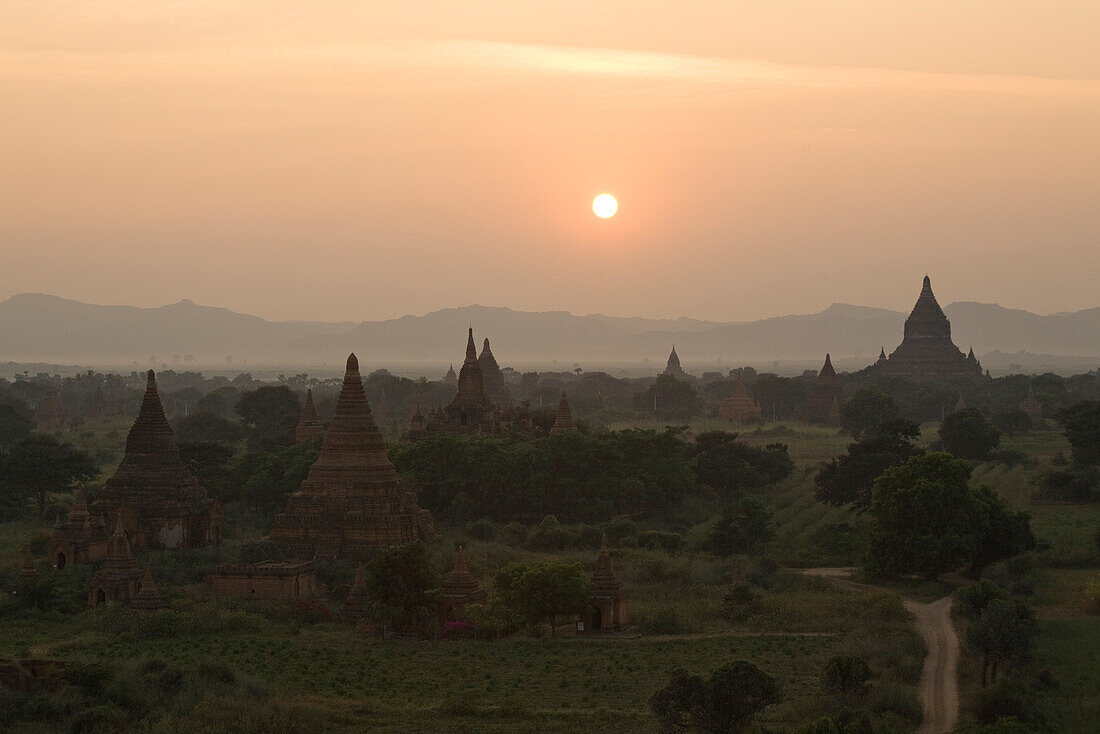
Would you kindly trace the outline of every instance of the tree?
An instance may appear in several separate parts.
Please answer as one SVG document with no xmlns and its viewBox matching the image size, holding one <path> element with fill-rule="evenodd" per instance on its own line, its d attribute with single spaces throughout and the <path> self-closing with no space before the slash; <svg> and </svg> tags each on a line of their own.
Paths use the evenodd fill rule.
<svg viewBox="0 0 1100 734">
<path fill-rule="evenodd" d="M 1030 415 L 1018 408 L 999 413 L 994 418 L 994 424 L 1004 433 L 1010 436 L 1017 434 L 1026 434 L 1032 427 L 1032 419 Z"/>
<path fill-rule="evenodd" d="M 179 449 L 181 458 L 187 467 L 204 485 L 227 478 L 230 468 L 229 463 L 233 456 L 233 450 L 219 442 L 180 442 Z"/>
<path fill-rule="evenodd" d="M 956 412 L 945 418 L 938 432 L 946 450 L 957 458 L 979 461 L 987 461 L 999 444 L 1001 433 L 999 429 L 986 419 L 984 415 L 977 408 L 968 408 Z"/>
<path fill-rule="evenodd" d="M 549 622 L 553 630 L 557 616 L 577 616 L 587 608 L 594 586 L 579 563 L 549 562 L 530 565 L 514 563 L 503 568 L 496 576 L 495 587 L 505 604 L 517 618 L 532 626 L 537 632 L 543 622 Z"/>
<path fill-rule="evenodd" d="M 719 431 L 710 431 L 698 435 L 694 444 L 689 447 L 687 454 L 691 461 L 692 468 L 698 481 L 725 496 L 739 490 L 757 488 L 780 481 L 788 476 L 794 467 L 785 444 L 770 444 L 763 448 L 736 441 L 738 434 Z"/>
<path fill-rule="evenodd" d="M 1032 613 L 1025 605 L 1000 598 L 990 600 L 978 619 L 967 628 L 967 646 L 982 665 L 981 685 L 997 681 L 998 665 L 1025 659 L 1029 653 L 1035 625 Z"/>
<path fill-rule="evenodd" d="M 34 421 L 30 411 L 22 403 L 12 402 L 0 403 L 0 449 L 11 446 L 31 433 L 34 428 Z"/>
<path fill-rule="evenodd" d="M 771 532 L 768 526 L 771 516 L 761 502 L 752 496 L 743 494 L 732 502 L 724 506 L 711 534 L 711 542 L 714 553 L 724 556 L 755 551 L 770 540 Z"/>
<path fill-rule="evenodd" d="M 243 438 L 244 432 L 240 424 L 210 413 L 200 412 L 176 419 L 174 428 L 177 440 L 181 442 L 235 444 Z"/>
<path fill-rule="evenodd" d="M 915 573 L 931 578 L 967 563 L 979 565 L 1013 555 L 1028 546 L 1030 530 L 1026 515 L 1013 515 L 987 490 L 973 491 L 968 485 L 972 469 L 968 463 L 943 452 L 910 458 L 904 465 L 886 470 L 874 483 L 870 511 L 872 516 L 871 545 L 867 566 L 872 573 L 888 576 Z"/>
<path fill-rule="evenodd" d="M 76 481 L 89 480 L 98 474 L 98 469 L 91 455 L 50 435 L 42 434 L 31 434 L 16 442 L 0 459 L 0 484 L 8 488 L 10 492 L 27 497 L 35 496 L 40 514 L 45 512 L 46 497 L 50 493 L 64 492 Z"/>
<path fill-rule="evenodd" d="M 696 731 L 711 734 L 735 733 L 745 731 L 758 712 L 779 699 L 779 689 L 776 681 L 750 662 L 742 660 L 729 663 L 715 670 L 708 679 L 680 668 L 674 672 L 667 686 L 654 693 L 650 700 L 650 706 L 658 720 L 661 731 L 667 734 Z"/>
<path fill-rule="evenodd" d="M 634 396 L 634 408 L 640 412 L 655 413 L 662 420 L 687 420 L 700 414 L 704 403 L 690 383 L 666 374 L 658 375 L 654 384 L 645 391 Z"/>
<path fill-rule="evenodd" d="M 438 593 L 439 579 L 428 548 L 421 540 L 411 543 L 382 550 L 367 563 L 364 569 L 368 594 L 378 607 L 382 616 L 388 623 L 397 625 L 429 622 L 435 618 L 440 600 Z"/>
<path fill-rule="evenodd" d="M 1073 463 L 1079 467 L 1100 466 L 1100 400 L 1092 400 L 1077 403 L 1056 413 L 1056 420 L 1062 425 L 1065 435 L 1071 446 Z"/>
<path fill-rule="evenodd" d="M 856 702 L 866 694 L 868 682 L 871 676 L 870 667 L 864 659 L 856 656 L 835 656 L 826 663 L 822 675 L 822 685 L 833 697 L 842 703 L 849 704 Z"/>
<path fill-rule="evenodd" d="M 902 465 L 912 457 L 924 453 L 913 443 L 919 435 L 919 426 L 902 420 L 894 420 L 881 425 L 871 434 L 848 446 L 847 453 L 822 465 L 815 479 L 815 496 L 821 502 L 837 506 L 851 506 L 857 513 L 870 509 L 873 481 L 888 468 Z"/>
<path fill-rule="evenodd" d="M 243 394 L 235 407 L 238 414 L 249 428 L 248 447 L 250 451 L 269 449 L 275 446 L 287 446 L 294 443 L 294 431 L 300 416 L 300 407 L 298 397 L 287 386 L 266 386 Z"/>
<path fill-rule="evenodd" d="M 893 398 L 889 395 L 866 388 L 858 389 L 840 408 L 840 427 L 856 438 L 875 432 L 881 425 L 898 418 L 899 410 Z"/>
</svg>

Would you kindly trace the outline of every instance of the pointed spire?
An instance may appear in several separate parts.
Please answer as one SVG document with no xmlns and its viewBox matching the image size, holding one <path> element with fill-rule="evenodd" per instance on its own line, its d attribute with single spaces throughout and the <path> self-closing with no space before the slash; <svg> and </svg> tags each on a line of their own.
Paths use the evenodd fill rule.
<svg viewBox="0 0 1100 734">
<path fill-rule="evenodd" d="M 129 605 L 132 608 L 146 611 L 165 608 L 168 606 L 160 595 L 155 584 L 150 568 L 146 567 L 140 583 L 140 589 L 133 599 L 130 600 Z"/>
<path fill-rule="evenodd" d="M 473 336 L 472 327 L 470 327 L 468 333 L 468 341 L 467 343 L 465 360 L 464 364 L 468 365 L 472 363 L 477 364 L 477 354 Z"/>
<path fill-rule="evenodd" d="M 887 359 L 886 353 L 885 355 L 884 347 L 880 347 L 880 351 L 879 360 L 883 361 Z"/>
<path fill-rule="evenodd" d="M 563 390 L 553 424 L 550 430 L 551 433 L 576 431 L 577 429 L 571 413 L 570 407 L 567 400 L 565 391 Z"/>
<path fill-rule="evenodd" d="M 353 352 L 348 357 L 344 379 L 338 398 L 334 415 L 324 438 L 318 460 L 311 469 L 310 475 L 319 470 L 339 470 L 341 475 L 353 467 L 393 470 L 385 454 L 385 445 L 374 419 L 364 389 L 356 356 Z"/>
<path fill-rule="evenodd" d="M 604 534 L 592 577 L 595 584 L 597 594 L 618 591 L 622 586 L 621 580 L 615 575 L 607 543 L 606 536 Z"/>
<path fill-rule="evenodd" d="M 311 389 L 307 389 L 306 400 L 302 410 L 298 424 L 295 430 L 295 441 L 300 444 L 312 441 L 323 433 L 323 426 L 317 413 L 313 400 Z"/>
<path fill-rule="evenodd" d="M 837 375 L 835 370 L 831 362 L 831 355 L 827 352 L 824 364 L 819 373 L 819 380 L 824 379 L 835 378 Z"/>
<path fill-rule="evenodd" d="M 115 528 L 108 543 L 107 558 L 110 561 L 128 561 L 132 560 L 131 546 L 120 515 L 117 520 Z"/>
<path fill-rule="evenodd" d="M 453 572 L 458 573 L 468 573 L 468 569 L 464 553 L 463 546 L 459 545 L 456 551 Z"/>
<path fill-rule="evenodd" d="M 83 483 L 78 483 L 74 497 L 74 501 L 67 518 L 70 523 L 83 523 L 89 516 L 88 506 L 84 492 L 84 488 Z"/>
</svg>

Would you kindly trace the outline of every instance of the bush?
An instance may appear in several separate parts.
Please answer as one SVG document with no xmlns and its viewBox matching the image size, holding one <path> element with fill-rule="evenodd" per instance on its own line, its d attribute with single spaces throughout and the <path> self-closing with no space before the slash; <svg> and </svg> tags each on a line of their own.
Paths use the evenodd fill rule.
<svg viewBox="0 0 1100 734">
<path fill-rule="evenodd" d="M 474 539 L 482 541 L 491 541 L 496 537 L 497 531 L 496 525 L 490 520 L 486 518 L 484 518 L 467 523 L 465 529 L 467 534 Z"/>
<path fill-rule="evenodd" d="M 1085 593 L 1085 599 L 1086 609 L 1091 613 L 1096 614 L 1100 614 L 1100 576 L 1098 576 L 1087 583 Z"/>
<path fill-rule="evenodd" d="M 609 544 L 614 547 L 628 547 L 637 546 L 638 528 L 635 522 L 628 516 L 622 515 L 616 517 L 601 526 L 601 530 L 606 536 Z"/>
<path fill-rule="evenodd" d="M 653 550 L 662 550 L 668 553 L 676 553 L 683 547 L 683 538 L 680 534 L 672 532 L 654 531 L 645 531 L 638 535 L 638 546 Z"/>
<path fill-rule="evenodd" d="M 871 677 L 871 670 L 866 660 L 856 656 L 835 656 L 828 661 L 823 670 L 821 679 L 823 688 L 837 700 L 843 703 L 850 703 L 862 699 L 867 693 L 869 681 Z"/>
<path fill-rule="evenodd" d="M 516 546 L 522 545 L 526 543 L 528 535 L 528 531 L 526 527 L 520 523 L 513 521 L 505 525 L 501 530 L 501 538 L 503 542 L 509 545 Z"/>
<path fill-rule="evenodd" d="M 532 549 L 540 551 L 561 551 L 573 546 L 576 541 L 576 535 L 562 525 L 554 515 L 546 515 L 530 535 L 528 539 L 528 543 Z"/>
<path fill-rule="evenodd" d="M 675 606 L 663 605 L 647 611 L 641 618 L 639 626 L 643 634 L 658 635 L 669 635 L 683 633 L 686 629 Z"/>
</svg>

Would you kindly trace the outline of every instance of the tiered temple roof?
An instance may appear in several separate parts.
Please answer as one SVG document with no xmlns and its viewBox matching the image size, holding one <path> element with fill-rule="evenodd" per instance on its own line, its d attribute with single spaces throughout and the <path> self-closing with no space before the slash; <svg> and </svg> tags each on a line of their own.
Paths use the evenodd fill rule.
<svg viewBox="0 0 1100 734">
<path fill-rule="evenodd" d="M 458 376 L 458 392 L 453 401 L 440 412 L 433 413 L 428 430 L 446 432 L 491 432 L 497 428 L 500 417 L 500 411 L 493 403 L 486 392 L 484 374 L 478 360 L 472 329 L 469 328 L 465 359 Z"/>
<path fill-rule="evenodd" d="M 485 393 L 495 405 L 503 408 L 511 404 L 511 395 L 506 385 L 503 374 L 491 350 L 489 339 L 484 338 L 482 351 L 478 358 L 478 363 L 483 375 Z"/>
<path fill-rule="evenodd" d="M 73 505 L 64 522 L 58 521 L 54 526 L 51 547 L 51 560 L 59 569 L 72 562 L 92 562 L 105 557 L 108 543 L 108 533 L 103 515 L 93 516 L 89 511 L 82 484 L 78 484 Z"/>
<path fill-rule="evenodd" d="M 805 402 L 798 412 L 798 416 L 803 420 L 826 424 L 835 423 L 839 413 L 839 406 L 844 400 L 844 393 L 839 381 L 837 374 L 831 363 L 831 355 L 827 353 L 823 367 L 820 371 L 815 384 Z"/>
<path fill-rule="evenodd" d="M 147 387 L 138 416 L 127 437 L 125 454 L 114 476 L 107 481 L 91 509 L 92 514 L 112 519 L 122 517 L 136 546 L 157 548 L 199 547 L 220 542 L 221 508 L 206 492 L 182 461 L 174 435 L 165 415 L 158 392 L 154 373 L 151 369 L 147 375 Z"/>
<path fill-rule="evenodd" d="M 22 567 L 18 575 L 20 580 L 26 580 L 33 579 L 38 577 L 38 571 L 29 544 L 24 544 L 22 551 Z"/>
<path fill-rule="evenodd" d="M 682 367 L 674 345 L 673 346 L 663 374 L 672 376 L 676 378 L 682 378 L 687 376 Z"/>
<path fill-rule="evenodd" d="M 340 620 L 349 624 L 354 624 L 368 615 L 372 601 L 367 589 L 361 563 L 357 568 L 353 583 L 345 600 L 337 615 Z"/>
<path fill-rule="evenodd" d="M 442 585 L 442 592 L 445 614 L 461 609 L 468 604 L 481 602 L 487 600 L 487 591 L 483 589 L 477 579 L 468 569 L 463 549 L 460 547 L 456 550 L 453 570 L 446 577 Z"/>
<path fill-rule="evenodd" d="M 305 403 L 301 412 L 300 419 L 295 431 L 295 441 L 299 444 L 311 442 L 323 434 L 323 425 L 317 413 L 314 403 L 311 389 L 307 389 L 307 393 Z"/>
<path fill-rule="evenodd" d="M 592 578 L 595 587 L 590 600 L 591 610 L 584 618 L 584 632 L 613 631 L 622 629 L 628 622 L 627 601 L 623 592 L 623 584 L 614 572 L 605 539 L 599 552 Z"/>
<path fill-rule="evenodd" d="M 137 596 L 143 575 L 142 571 L 132 556 L 131 547 L 121 519 L 119 519 L 108 543 L 106 559 L 91 579 L 89 591 L 89 606 L 96 606 L 101 603 L 110 602 L 126 603 Z"/>
<path fill-rule="evenodd" d="M 950 323 L 932 292 L 930 279 L 926 274 L 921 292 L 913 309 L 905 323 L 902 343 L 879 368 L 886 374 L 918 378 L 982 377 L 982 369 L 971 348 L 969 356 L 965 356 L 952 341 Z"/>
<path fill-rule="evenodd" d="M 742 378 L 741 370 L 738 370 L 731 395 L 718 403 L 719 416 L 731 421 L 742 422 L 748 418 L 761 415 L 762 411 L 761 407 L 757 401 L 749 395 Z"/>
<path fill-rule="evenodd" d="M 320 453 L 298 491 L 287 498 L 285 509 L 275 519 L 271 537 L 286 557 L 367 560 L 379 549 L 418 540 L 432 541 L 436 536 L 430 512 L 419 508 L 414 493 L 402 490 L 400 477 L 387 456 L 384 441 L 374 421 L 363 387 L 356 356 L 352 354 L 348 358 L 344 380 L 333 419 L 325 434 Z"/>
<path fill-rule="evenodd" d="M 566 432 L 576 431 L 577 427 L 574 422 L 565 392 L 563 390 L 561 397 L 555 416 L 554 422 L 550 430 L 551 433 Z"/>
<path fill-rule="evenodd" d="M 129 603 L 130 608 L 148 611 L 165 608 L 168 606 L 160 595 L 156 587 L 150 570 L 146 568 L 140 584 L 140 588 L 136 595 Z"/>
</svg>

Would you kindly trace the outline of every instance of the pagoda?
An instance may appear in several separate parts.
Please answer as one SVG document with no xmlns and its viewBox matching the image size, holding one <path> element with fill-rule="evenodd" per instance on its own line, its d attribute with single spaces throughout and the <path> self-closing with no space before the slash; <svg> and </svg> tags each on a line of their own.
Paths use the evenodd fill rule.
<svg viewBox="0 0 1100 734">
<path fill-rule="evenodd" d="M 147 611 L 151 611 L 169 607 L 157 591 L 150 569 L 146 568 L 137 594 L 129 601 L 129 606 L 135 609 Z"/>
<path fill-rule="evenodd" d="M 595 587 L 589 603 L 591 608 L 587 614 L 582 616 L 582 623 L 578 626 L 578 630 L 587 633 L 617 631 L 626 626 L 628 622 L 627 601 L 623 592 L 623 584 L 614 572 L 605 539 L 599 552 L 592 578 Z"/>
<path fill-rule="evenodd" d="M 306 401 L 301 412 L 300 418 L 295 431 L 295 440 L 297 444 L 311 443 L 323 434 L 323 425 L 317 413 L 314 403 L 311 389 L 307 389 Z"/>
<path fill-rule="evenodd" d="M 124 456 L 114 476 L 107 480 L 99 496 L 89 509 L 92 515 L 108 519 L 113 526 L 120 517 L 135 546 L 142 548 L 193 548 L 220 543 L 222 513 L 220 503 L 210 497 L 182 461 L 174 435 L 165 415 L 158 391 L 154 371 L 147 372 L 147 386 L 138 416 L 127 437 Z"/>
<path fill-rule="evenodd" d="M 356 356 L 352 354 L 348 357 L 344 379 L 333 419 L 325 433 L 320 453 L 298 491 L 288 497 L 284 511 L 275 517 L 271 538 L 285 556 L 308 560 L 318 558 L 328 561 L 339 559 L 366 561 L 379 549 L 419 540 L 432 541 L 436 536 L 430 511 L 419 509 L 415 495 L 403 489 L 397 471 L 387 457 L 385 444 L 373 418 L 363 385 Z"/>
<path fill-rule="evenodd" d="M 456 386 L 458 383 L 458 377 L 453 367 L 452 363 L 443 379 L 443 384 L 450 386 Z"/>
<path fill-rule="evenodd" d="M 758 402 L 749 395 L 742 378 L 741 370 L 738 370 L 731 395 L 718 403 L 718 410 L 719 416 L 732 422 L 743 422 L 748 418 L 761 416 L 762 410 Z"/>
<path fill-rule="evenodd" d="M 1028 392 L 1018 408 L 1030 417 L 1033 426 L 1037 427 L 1041 426 L 1043 419 L 1043 407 L 1036 397 L 1032 386 L 1029 384 Z"/>
<path fill-rule="evenodd" d="M 565 392 L 563 390 L 550 433 L 570 432 L 574 432 L 578 430 L 572 417 L 570 407 L 567 400 Z"/>
<path fill-rule="evenodd" d="M 982 369 L 972 350 L 966 357 L 952 341 L 950 323 L 932 292 L 930 278 L 926 275 L 923 281 L 923 287 L 916 303 L 905 323 L 902 344 L 883 362 L 876 363 L 878 368 L 883 374 L 914 378 L 982 377 Z"/>
<path fill-rule="evenodd" d="M 443 611 L 445 618 L 450 618 L 454 613 L 459 612 L 468 604 L 484 602 L 487 598 L 487 591 L 481 587 L 477 579 L 468 569 L 463 549 L 459 547 L 456 551 L 453 570 L 446 577 L 442 585 Z"/>
<path fill-rule="evenodd" d="M 73 505 L 64 522 L 59 521 L 54 525 L 51 546 L 50 556 L 55 566 L 60 570 L 71 562 L 87 563 L 99 560 L 106 556 L 108 541 L 108 533 L 103 516 L 93 516 L 89 511 L 82 484 L 78 484 Z"/>
<path fill-rule="evenodd" d="M 22 567 L 17 577 L 22 581 L 32 580 L 38 578 L 38 572 L 31 549 L 29 544 L 24 544 L 22 551 Z"/>
<path fill-rule="evenodd" d="M 343 604 L 337 615 L 338 620 L 354 625 L 361 619 L 368 616 L 370 612 L 371 600 L 367 587 L 361 563 L 357 568 L 353 583 Z"/>
<path fill-rule="evenodd" d="M 678 379 L 682 379 L 688 376 L 682 368 L 674 344 L 671 351 L 663 374 L 671 376 Z"/>
<path fill-rule="evenodd" d="M 484 338 L 482 351 L 477 360 L 483 375 L 485 393 L 494 404 L 502 408 L 508 406 L 511 402 L 511 395 L 506 385 L 503 374 L 491 350 L 489 339 Z"/>
<path fill-rule="evenodd" d="M 66 418 L 66 412 L 63 406 L 61 396 L 57 391 L 49 390 L 39 401 L 35 409 L 36 429 L 41 430 L 48 430 L 62 427 Z"/>
<path fill-rule="evenodd" d="M 428 426 L 429 431 L 454 432 L 493 432 L 498 426 L 500 415 L 499 410 L 493 403 L 486 392 L 484 374 L 478 360 L 472 329 L 469 328 L 465 360 L 459 372 L 457 384 L 458 393 L 451 403 L 440 411 L 434 412 Z"/>
<path fill-rule="evenodd" d="M 136 597 L 140 589 L 143 572 L 132 556 L 131 548 L 121 517 L 115 525 L 115 529 L 108 543 L 106 559 L 91 579 L 89 590 L 89 606 L 94 607 L 107 602 L 127 603 Z"/>
<path fill-rule="evenodd" d="M 844 393 L 837 374 L 831 363 L 831 356 L 827 353 L 824 364 L 819 373 L 814 386 L 803 405 L 796 414 L 798 418 L 810 422 L 828 424 L 835 424 L 839 417 L 839 406 L 844 400 Z"/>
</svg>

